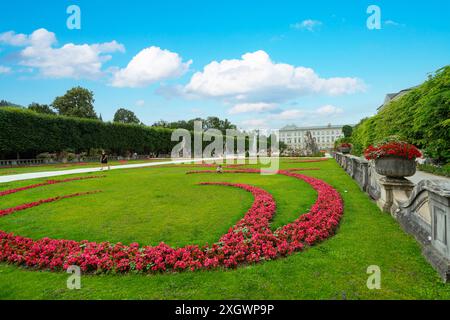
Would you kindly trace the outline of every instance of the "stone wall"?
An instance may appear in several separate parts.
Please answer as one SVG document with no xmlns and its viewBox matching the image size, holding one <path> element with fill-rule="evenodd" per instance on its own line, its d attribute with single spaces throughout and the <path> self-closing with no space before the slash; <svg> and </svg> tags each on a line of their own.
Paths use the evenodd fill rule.
<svg viewBox="0 0 450 320">
<path fill-rule="evenodd" d="M 366 161 L 365 159 L 340 153 L 333 153 L 334 157 L 338 163 L 358 184 L 363 192 L 367 192 L 377 203 L 381 210 L 392 215 L 406 232 L 414 236 L 417 241 L 422 245 L 424 256 L 437 271 L 445 282 L 450 281 L 450 183 L 439 180 L 424 180 L 416 185 L 406 179 L 393 181 L 376 173 L 373 161 Z"/>
</svg>

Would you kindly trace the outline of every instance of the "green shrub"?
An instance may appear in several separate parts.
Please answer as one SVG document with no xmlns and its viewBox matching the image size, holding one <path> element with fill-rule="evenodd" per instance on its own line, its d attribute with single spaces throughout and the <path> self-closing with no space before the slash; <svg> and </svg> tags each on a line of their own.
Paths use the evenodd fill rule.
<svg viewBox="0 0 450 320">
<path fill-rule="evenodd" d="M 149 127 L 144 125 L 104 122 L 92 119 L 87 119 L 41 114 L 24 109 L 12 108 L 0 108 L 0 158 L 5 155 L 27 154 L 30 158 L 43 153 L 58 153 L 65 152 L 73 154 L 79 154 L 86 152 L 91 156 L 97 156 L 103 149 L 113 154 L 124 155 L 132 153 L 145 154 L 170 154 L 173 148 L 178 142 L 171 142 L 171 136 L 174 129 L 155 127 Z M 237 148 L 237 141 L 244 138 L 235 136 L 235 152 Z M 246 151 L 249 147 L 249 138 L 245 137 Z M 208 141 L 203 141 L 203 147 L 211 143 Z M 270 147 L 270 138 L 267 145 Z M 191 145 L 194 149 L 194 140 Z M 204 137 L 209 136 L 205 133 Z"/>
<path fill-rule="evenodd" d="M 78 153 L 92 149 L 105 149 L 117 154 L 123 154 L 129 151 L 145 154 L 153 153 L 160 154 L 169 154 L 176 142 L 171 142 L 172 130 L 163 128 L 153 128 L 140 125 L 113 123 L 106 123 L 96 120 L 47 115 L 16 108 L 0 108 L 0 154 L 9 154 L 22 153 L 31 154 L 35 156 L 40 153 L 65 151 L 69 150 L 73 153 Z"/>
<path fill-rule="evenodd" d="M 415 145 L 424 151 L 425 155 L 434 159 L 441 163 L 449 163 L 450 157 L 450 65 L 439 70 L 424 83 L 397 100 L 393 101 L 381 109 L 379 113 L 371 118 L 363 119 L 355 128 L 352 135 L 353 153 L 359 156 L 367 146 L 394 135 L 405 141 Z"/>
<path fill-rule="evenodd" d="M 418 167 L 419 170 L 437 175 L 448 177 L 450 177 L 450 163 L 443 166 L 439 166 L 426 164 L 419 164 Z"/>
</svg>

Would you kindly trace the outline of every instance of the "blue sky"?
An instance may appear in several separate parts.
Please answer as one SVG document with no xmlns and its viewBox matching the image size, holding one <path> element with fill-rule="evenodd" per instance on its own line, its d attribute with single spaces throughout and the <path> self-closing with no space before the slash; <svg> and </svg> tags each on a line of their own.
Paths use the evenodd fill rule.
<svg viewBox="0 0 450 320">
<path fill-rule="evenodd" d="M 175 120 L 213 115 L 229 119 L 243 128 L 262 127 L 278 128 L 286 124 L 313 125 L 357 123 L 361 118 L 374 114 L 387 93 L 397 91 L 423 82 L 428 74 L 450 63 L 450 2 L 445 0 L 413 1 L 188 1 L 95 1 L 18 1 L 1 2 L 0 41 L 0 98 L 25 105 L 32 102 L 51 103 L 54 98 L 74 86 L 80 85 L 95 91 L 95 109 L 106 120 L 111 120 L 118 107 L 132 109 L 144 123 L 150 124 L 160 119 Z M 369 30 L 366 25 L 368 5 L 380 6 L 382 30 Z M 68 5 L 78 5 L 81 10 L 81 30 L 69 30 L 66 25 Z"/>
</svg>

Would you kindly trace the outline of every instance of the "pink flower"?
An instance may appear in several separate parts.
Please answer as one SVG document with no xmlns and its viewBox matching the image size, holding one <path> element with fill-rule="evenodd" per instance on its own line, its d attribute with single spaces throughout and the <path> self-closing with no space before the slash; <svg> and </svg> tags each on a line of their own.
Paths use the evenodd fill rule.
<svg viewBox="0 0 450 320">
<path fill-rule="evenodd" d="M 301 216 L 295 221 L 272 232 L 270 226 L 270 222 L 276 210 L 276 204 L 271 194 L 257 187 L 243 184 L 221 183 L 202 183 L 202 185 L 220 185 L 239 188 L 252 193 L 254 197 L 253 204 L 244 217 L 214 244 L 201 247 L 190 245 L 175 249 L 163 243 L 157 246 L 147 246 L 141 247 L 136 242 L 127 246 L 120 243 L 114 245 L 107 242 L 99 243 L 85 241 L 79 242 L 68 240 L 55 240 L 49 239 L 33 240 L 0 231 L 0 261 L 36 268 L 53 270 L 66 269 L 71 265 L 79 265 L 84 272 L 128 272 L 134 270 L 140 272 L 157 272 L 207 269 L 223 267 L 234 268 L 241 264 L 258 262 L 262 260 L 269 260 L 303 250 L 305 246 L 311 246 L 332 236 L 337 228 L 343 212 L 343 203 L 338 192 L 323 181 L 286 170 L 280 170 L 278 174 L 300 179 L 310 184 L 318 193 L 318 199 L 309 213 Z M 88 192 L 47 199 L 0 211 L 0 216 L 62 199 L 94 193 Z M 259 170 L 251 169 L 232 170 L 223 173 L 259 173 Z M 215 173 L 215 171 L 202 171 L 199 173 Z"/>
</svg>

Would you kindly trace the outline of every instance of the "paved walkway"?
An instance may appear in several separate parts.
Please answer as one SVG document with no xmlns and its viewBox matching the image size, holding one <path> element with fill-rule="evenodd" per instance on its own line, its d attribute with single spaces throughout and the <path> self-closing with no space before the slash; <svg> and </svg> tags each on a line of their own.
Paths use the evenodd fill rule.
<svg viewBox="0 0 450 320">
<path fill-rule="evenodd" d="M 439 176 L 418 170 L 414 176 L 410 177 L 408 177 L 408 181 L 409 180 L 416 184 L 421 181 L 424 180 L 440 180 L 445 181 L 448 183 L 450 183 L 450 178 L 442 176 Z"/>
<path fill-rule="evenodd" d="M 85 173 L 102 172 L 100 167 L 96 167 L 94 168 L 83 168 L 77 169 L 56 171 L 42 172 L 19 174 L 4 176 L 0 176 L 0 183 L 19 181 L 40 178 L 56 177 L 57 176 L 77 174 Z M 149 167 L 155 166 L 175 164 L 190 163 L 198 162 L 201 160 L 178 160 L 174 161 L 169 161 L 145 163 L 123 165 L 111 166 L 111 170 L 126 169 L 132 168 Z M 450 178 L 435 175 L 421 171 L 417 171 L 415 175 L 407 178 L 416 184 L 422 180 L 442 180 L 450 183 Z M 202 161 L 223 160 L 223 158 L 209 158 L 204 160 Z"/>
<path fill-rule="evenodd" d="M 66 175 L 85 173 L 102 172 L 101 167 L 96 167 L 94 168 L 86 168 L 67 170 L 56 171 L 40 172 L 29 173 L 19 174 L 4 176 L 0 176 L 0 183 L 4 183 L 9 182 L 26 180 L 40 178 L 45 178 Z M 111 166 L 111 170 L 126 169 L 132 168 L 149 167 L 155 166 L 175 164 L 192 163 L 203 161 L 224 160 L 221 158 L 206 158 L 199 160 L 184 160 L 168 161 L 158 162 L 144 163 L 123 165 Z"/>
</svg>

